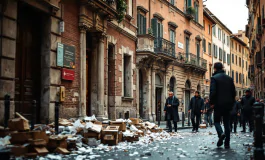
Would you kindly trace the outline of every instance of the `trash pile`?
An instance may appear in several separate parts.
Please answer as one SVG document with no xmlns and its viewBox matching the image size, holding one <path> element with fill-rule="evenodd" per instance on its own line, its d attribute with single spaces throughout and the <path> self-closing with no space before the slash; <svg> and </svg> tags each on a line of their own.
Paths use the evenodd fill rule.
<svg viewBox="0 0 265 160">
<path fill-rule="evenodd" d="M 139 144 L 142 145 L 147 145 L 155 141 L 167 140 L 178 134 L 170 134 L 164 131 L 155 124 L 148 122 L 144 122 L 137 118 L 131 118 L 126 120 L 122 119 L 117 119 L 113 121 L 105 121 L 101 122 L 96 119 L 95 116 L 89 117 L 82 119 L 59 119 L 59 127 L 57 136 L 55 133 L 55 124 L 53 123 L 46 125 L 39 124 L 35 126 L 33 130 L 30 130 L 29 121 L 18 113 L 15 115 L 19 118 L 10 119 L 8 122 L 8 128 L 0 127 L 0 149 L 10 149 L 12 156 L 19 157 L 21 156 L 29 158 L 35 158 L 38 156 L 52 156 L 48 153 L 66 154 L 75 153 L 92 153 L 92 149 L 111 150 L 111 146 L 121 150 L 130 149 L 130 146 Z"/>
</svg>

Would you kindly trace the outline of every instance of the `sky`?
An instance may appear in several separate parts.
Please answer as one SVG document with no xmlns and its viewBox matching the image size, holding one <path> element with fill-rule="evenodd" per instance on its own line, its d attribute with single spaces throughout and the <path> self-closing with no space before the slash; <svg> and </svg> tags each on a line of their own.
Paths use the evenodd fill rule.
<svg viewBox="0 0 265 160">
<path fill-rule="evenodd" d="M 205 1 L 204 4 L 214 15 L 234 33 L 237 33 L 239 29 L 240 30 L 245 30 L 245 25 L 247 24 L 248 14 L 248 9 L 246 6 L 246 0 L 202 0 Z"/>
</svg>

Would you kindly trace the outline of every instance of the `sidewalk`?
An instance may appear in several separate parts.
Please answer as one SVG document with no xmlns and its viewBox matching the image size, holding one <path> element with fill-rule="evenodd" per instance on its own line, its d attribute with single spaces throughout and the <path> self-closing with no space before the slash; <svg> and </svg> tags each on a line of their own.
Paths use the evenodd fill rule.
<svg viewBox="0 0 265 160">
<path fill-rule="evenodd" d="M 188 122 L 187 119 L 184 123 L 184 126 L 182 126 L 182 121 L 181 121 L 177 123 L 178 127 L 178 129 L 192 129 L 192 125 L 190 121 L 190 126 L 188 126 Z M 162 121 L 161 120 L 160 125 L 159 127 L 165 130 L 167 130 L 166 125 L 166 121 Z M 157 120 L 155 123 L 158 125 L 158 124 Z M 172 127 L 174 127 L 173 122 L 172 123 Z"/>
</svg>

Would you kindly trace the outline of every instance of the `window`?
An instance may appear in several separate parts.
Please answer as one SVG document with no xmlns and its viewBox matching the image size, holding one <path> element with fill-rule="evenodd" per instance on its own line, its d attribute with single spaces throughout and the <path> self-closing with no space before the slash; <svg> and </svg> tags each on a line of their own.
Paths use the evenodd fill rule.
<svg viewBox="0 0 265 160">
<path fill-rule="evenodd" d="M 242 68 L 244 68 L 244 60 L 242 58 Z"/>
<path fill-rule="evenodd" d="M 235 43 L 235 47 L 236 46 L 235 48 L 237 52 L 237 43 Z"/>
<path fill-rule="evenodd" d="M 236 72 L 236 83 L 238 83 L 238 72 Z"/>
<path fill-rule="evenodd" d="M 226 63 L 226 53 L 227 52 L 223 51 L 223 62 Z"/>
<path fill-rule="evenodd" d="M 221 40 L 221 30 L 222 29 L 218 28 L 218 39 Z"/>
<path fill-rule="evenodd" d="M 212 77 L 212 67 L 213 66 L 209 65 L 209 77 Z"/>
<path fill-rule="evenodd" d="M 209 23 L 208 28 L 208 33 L 210 36 L 211 32 L 211 27 Z"/>
<path fill-rule="evenodd" d="M 234 71 L 232 69 L 232 78 L 234 81 Z"/>
<path fill-rule="evenodd" d="M 239 45 L 239 51 L 241 54 L 241 45 Z"/>
<path fill-rule="evenodd" d="M 232 40 L 231 43 L 232 49 L 234 49 L 234 44 Z"/>
<path fill-rule="evenodd" d="M 132 81 L 131 66 L 131 56 L 126 55 L 124 55 L 123 59 L 124 63 L 123 66 L 124 64 L 123 72 L 124 70 L 123 76 L 124 85 L 123 83 L 124 92 L 124 97 L 132 97 L 131 89 L 133 88 L 131 88 L 132 84 L 131 86 Z"/>
<path fill-rule="evenodd" d="M 217 51 L 218 53 L 217 47 L 214 43 L 213 45 L 214 55 L 214 56 L 216 59 L 218 54 Z"/>
<path fill-rule="evenodd" d="M 222 56 L 223 52 L 222 54 L 222 50 L 223 49 L 219 48 L 219 60 L 223 61 L 222 60 Z"/>
<path fill-rule="evenodd" d="M 203 20 L 203 25 L 205 31 L 205 20 Z"/>
<path fill-rule="evenodd" d="M 190 44 L 189 46 L 190 41 L 189 43 L 189 37 L 187 37 L 186 36 L 185 41 L 186 54 L 186 58 L 190 57 L 189 56 L 189 48 Z"/>
<path fill-rule="evenodd" d="M 175 31 L 170 29 L 170 42 L 175 43 Z"/>
<path fill-rule="evenodd" d="M 237 66 L 237 56 L 235 56 L 236 64 Z"/>
<path fill-rule="evenodd" d="M 244 56 L 245 53 L 245 49 L 246 48 L 242 47 L 242 52 Z"/>
<path fill-rule="evenodd" d="M 232 54 L 232 62 L 234 65 L 234 54 Z"/>
<path fill-rule="evenodd" d="M 241 68 L 241 57 L 239 57 L 239 65 Z"/>
<path fill-rule="evenodd" d="M 170 3 L 173 5 L 175 5 L 175 0 L 170 0 Z"/>
<path fill-rule="evenodd" d="M 212 55 L 211 50 L 211 43 L 208 43 L 208 54 L 211 55 Z"/>
<path fill-rule="evenodd" d="M 226 41 L 226 36 L 227 35 L 223 34 L 223 42 L 225 45 Z"/>
<path fill-rule="evenodd" d="M 192 6 L 191 3 L 192 5 L 191 0 L 185 0 L 185 4 L 186 8 L 187 10 L 187 8 Z"/>
<path fill-rule="evenodd" d="M 146 34 L 146 17 L 140 13 L 138 13 L 137 16 L 137 21 L 138 33 L 139 35 Z"/>
<path fill-rule="evenodd" d="M 194 4 L 195 12 L 195 21 L 198 22 L 199 22 L 199 5 L 196 1 Z"/>
<path fill-rule="evenodd" d="M 163 27 L 162 22 L 157 19 L 158 18 L 153 18 L 151 21 L 152 25 L 151 23 L 152 26 L 153 34 L 154 37 L 159 38 L 163 38 Z M 155 47 L 158 45 L 155 39 Z"/>
<path fill-rule="evenodd" d="M 239 77 L 239 82 L 241 85 L 242 81 L 242 77 L 240 72 Z"/>
<path fill-rule="evenodd" d="M 231 59 L 230 54 L 227 54 L 227 64 L 230 65 L 231 63 Z"/>
<path fill-rule="evenodd" d="M 212 26 L 212 31 L 214 36 L 216 37 L 216 26 L 214 26 L 213 28 Z"/>
<path fill-rule="evenodd" d="M 205 54 L 206 52 L 206 41 L 207 40 L 203 39 L 203 48 Z"/>
<path fill-rule="evenodd" d="M 229 46 L 230 40 L 228 35 L 227 38 L 227 46 Z"/>
</svg>

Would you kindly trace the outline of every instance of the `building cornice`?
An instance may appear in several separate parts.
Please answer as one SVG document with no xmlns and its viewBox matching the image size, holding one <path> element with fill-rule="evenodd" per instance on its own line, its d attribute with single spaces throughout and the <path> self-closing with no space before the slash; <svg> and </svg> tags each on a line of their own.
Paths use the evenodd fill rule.
<svg viewBox="0 0 265 160">
<path fill-rule="evenodd" d="M 108 26 L 109 26 L 116 30 L 125 36 L 129 38 L 134 41 L 137 41 L 137 37 L 134 35 L 133 35 L 119 26 L 115 24 L 112 22 L 108 22 Z"/>
</svg>

